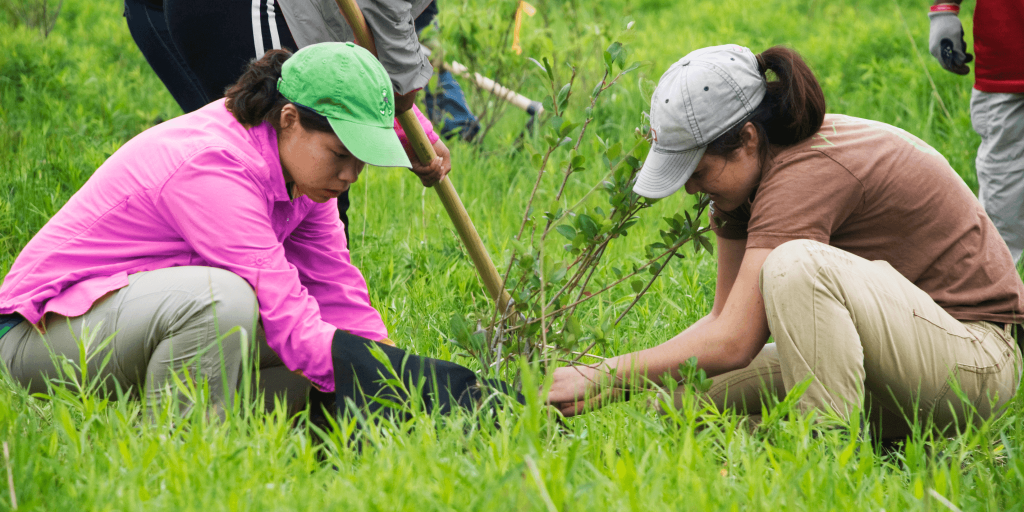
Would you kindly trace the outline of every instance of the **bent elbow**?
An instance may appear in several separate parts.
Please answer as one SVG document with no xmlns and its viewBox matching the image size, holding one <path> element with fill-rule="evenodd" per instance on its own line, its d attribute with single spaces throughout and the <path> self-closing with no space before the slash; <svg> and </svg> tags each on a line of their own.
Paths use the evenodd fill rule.
<svg viewBox="0 0 1024 512">
<path fill-rule="evenodd" d="M 749 340 L 740 338 L 734 338 L 729 340 L 723 345 L 724 353 L 724 361 L 728 368 L 724 371 L 730 371 L 745 368 L 750 365 L 753 360 L 760 352 L 760 348 L 764 344 L 753 343 Z"/>
</svg>

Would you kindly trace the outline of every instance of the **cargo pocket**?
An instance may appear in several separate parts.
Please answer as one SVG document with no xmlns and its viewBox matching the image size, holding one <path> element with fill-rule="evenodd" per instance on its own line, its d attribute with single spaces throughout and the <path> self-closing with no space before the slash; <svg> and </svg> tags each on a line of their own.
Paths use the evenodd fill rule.
<svg viewBox="0 0 1024 512">
<path fill-rule="evenodd" d="M 971 328 L 951 318 L 927 318 L 915 310 L 915 319 L 942 329 L 956 339 L 963 338 L 964 344 L 956 348 L 956 364 L 946 376 L 938 375 L 946 381 L 928 408 L 936 427 L 943 429 L 955 424 L 962 426 L 969 420 L 976 424 L 989 417 L 1011 398 L 1015 392 L 1017 370 L 1014 366 L 1014 352 L 995 332 L 980 325 Z M 954 380 L 963 395 L 957 395 Z"/>
</svg>

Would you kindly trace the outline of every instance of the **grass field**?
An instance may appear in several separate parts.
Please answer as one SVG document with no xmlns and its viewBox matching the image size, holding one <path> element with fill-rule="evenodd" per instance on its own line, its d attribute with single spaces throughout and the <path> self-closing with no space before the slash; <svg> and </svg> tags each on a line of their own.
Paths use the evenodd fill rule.
<svg viewBox="0 0 1024 512">
<path fill-rule="evenodd" d="M 525 407 L 498 415 L 499 428 L 464 416 L 442 419 L 426 416 L 369 430 L 360 450 L 336 440 L 315 446 L 303 421 L 238 410 L 221 423 L 194 417 L 171 428 L 140 422 L 138 403 L 62 393 L 48 399 L 32 398 L 0 376 L 0 439 L 11 451 L 0 472 L 0 510 L 10 509 L 15 493 L 19 510 L 675 510 L 1007 510 L 1024 508 L 1024 425 L 1019 398 L 1002 418 L 946 439 L 917 434 L 900 450 L 890 452 L 833 431 L 814 436 L 806 419 L 785 414 L 785 405 L 757 433 L 746 432 L 735 415 L 710 413 L 691 403 L 665 418 L 653 413 L 643 396 L 570 421 L 559 430 L 533 395 Z M 905 0 L 641 1 L 612 0 L 597 7 L 570 2 L 536 2 L 543 15 L 523 22 L 526 49 L 573 48 L 567 58 L 591 70 L 612 37 L 621 38 L 644 65 L 598 110 L 595 131 L 608 140 L 629 140 L 661 71 L 690 50 L 714 44 L 739 43 L 756 51 L 782 43 L 800 50 L 819 77 L 832 112 L 881 120 L 915 133 L 943 153 L 971 187 L 976 188 L 973 158 L 980 140 L 971 129 L 968 109 L 971 81 L 943 71 L 927 53 L 926 2 Z M 182 114 L 131 41 L 118 2 L 71 0 L 47 39 L 0 9 L 0 276 L 6 274 L 21 248 L 120 145 L 155 122 Z M 370 168 L 352 189 L 353 259 L 365 273 L 374 301 L 398 345 L 426 355 L 468 363 L 446 339 L 452 313 L 483 309 L 485 293 L 435 195 L 406 172 Z M 453 142 L 454 183 L 498 267 L 507 260 L 535 174 L 526 151 L 512 149 L 526 116 L 510 111 L 480 148 Z M 672 265 L 599 352 L 614 353 L 654 346 L 710 311 L 716 263 L 709 257 L 691 257 Z M 626 262 L 637 260 L 644 244 L 654 240 L 661 217 L 684 206 L 682 196 L 660 202 L 608 257 Z M 521 92 L 540 99 L 546 87 L 532 71 Z M 442 25 L 456 25 L 456 2 L 442 2 Z M 621 307 L 625 293 L 607 299 L 606 307 Z M 970 5 L 961 16 L 970 35 Z M 541 378 L 527 372 L 527 387 Z"/>
</svg>

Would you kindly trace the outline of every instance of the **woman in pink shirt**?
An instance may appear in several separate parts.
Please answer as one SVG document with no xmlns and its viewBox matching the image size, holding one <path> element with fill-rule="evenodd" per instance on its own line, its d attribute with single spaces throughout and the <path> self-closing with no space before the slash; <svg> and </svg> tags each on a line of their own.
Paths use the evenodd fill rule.
<svg viewBox="0 0 1024 512">
<path fill-rule="evenodd" d="M 154 127 L 133 138 L 108 159 L 22 251 L 0 289 L 0 359 L 14 378 L 35 392 L 46 390 L 45 377 L 58 375 L 54 362 L 67 357 L 78 363 L 78 343 L 86 343 L 89 374 L 101 377 L 106 390 L 144 391 L 149 405 L 187 411 L 193 403 L 176 388 L 175 372 L 188 371 L 192 378 L 207 379 L 215 407 L 229 403 L 244 371 L 246 339 L 256 339 L 254 350 L 271 403 L 275 393 L 302 399 L 310 384 L 329 393 L 335 385 L 330 346 L 337 330 L 384 342 L 389 335 L 377 311 L 370 305 L 366 283 L 349 258 L 335 198 L 355 182 L 365 163 L 385 167 L 412 167 L 394 128 L 393 90 L 387 74 L 370 53 L 350 43 L 322 43 L 295 53 L 274 50 L 252 65 L 221 101 Z M 416 169 L 437 179 L 444 176 L 440 160 Z"/>
</svg>

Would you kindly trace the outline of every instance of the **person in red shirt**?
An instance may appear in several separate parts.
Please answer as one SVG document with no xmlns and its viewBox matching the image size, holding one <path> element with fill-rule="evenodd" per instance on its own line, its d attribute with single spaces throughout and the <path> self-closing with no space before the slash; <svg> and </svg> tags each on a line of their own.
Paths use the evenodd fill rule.
<svg viewBox="0 0 1024 512">
<path fill-rule="evenodd" d="M 974 51 L 977 58 L 967 53 L 962 25 L 958 17 L 961 0 L 938 0 L 930 9 L 930 51 L 946 70 L 962 75 L 970 74 L 968 63 L 975 61 L 975 80 L 971 103 L 972 126 L 983 139 L 976 158 L 980 201 L 1008 246 L 1015 261 L 1019 260 L 1024 246 L 1024 58 L 1024 3 L 1019 0 L 978 0 L 974 11 Z"/>
</svg>

